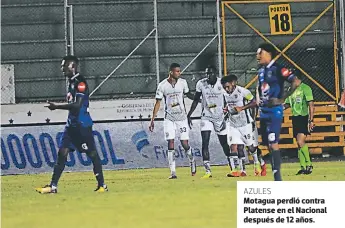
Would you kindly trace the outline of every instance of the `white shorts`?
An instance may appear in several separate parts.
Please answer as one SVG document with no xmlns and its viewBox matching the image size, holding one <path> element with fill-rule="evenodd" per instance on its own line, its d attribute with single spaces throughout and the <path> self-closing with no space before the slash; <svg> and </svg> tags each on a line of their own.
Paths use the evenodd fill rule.
<svg viewBox="0 0 345 228">
<path fill-rule="evenodd" d="M 228 135 L 228 144 L 231 145 L 236 144 L 238 145 L 243 144 L 246 146 L 250 146 L 252 145 L 257 146 L 257 137 L 255 137 L 255 131 L 253 131 L 253 127 L 251 123 L 246 125 L 242 127 L 238 127 L 236 128 L 229 125 L 231 124 L 227 123 Z"/>
<path fill-rule="evenodd" d="M 223 125 L 223 121 L 219 121 L 215 123 L 207 119 L 201 119 L 200 123 L 200 127 L 201 131 L 210 131 L 214 130 L 215 131 L 217 135 L 227 135 L 227 130 L 225 122 Z"/>
<path fill-rule="evenodd" d="M 165 140 L 168 140 L 175 139 L 177 130 L 179 137 L 180 140 L 189 140 L 189 132 L 190 130 L 187 119 L 182 121 L 173 121 L 166 119 L 164 121 L 164 130 Z"/>
</svg>

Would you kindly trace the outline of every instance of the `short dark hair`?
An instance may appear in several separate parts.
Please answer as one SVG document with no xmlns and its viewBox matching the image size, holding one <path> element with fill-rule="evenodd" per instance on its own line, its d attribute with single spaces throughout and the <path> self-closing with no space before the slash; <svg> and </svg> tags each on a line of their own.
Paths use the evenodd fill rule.
<svg viewBox="0 0 345 228">
<path fill-rule="evenodd" d="M 73 62 L 77 64 L 78 66 L 79 61 L 77 57 L 72 55 L 68 55 L 64 57 L 63 56 L 63 60 L 65 60 L 65 62 Z"/>
<path fill-rule="evenodd" d="M 236 79 L 238 79 L 236 75 L 232 74 L 231 75 L 222 77 L 221 82 L 221 84 L 230 83 L 236 81 L 238 80 Z"/>
<path fill-rule="evenodd" d="M 272 44 L 268 43 L 264 43 L 260 44 L 258 48 L 260 48 L 271 54 L 272 58 L 276 57 L 277 53 L 277 52 L 275 48 Z"/>
<path fill-rule="evenodd" d="M 180 64 L 176 63 L 172 63 L 169 68 L 170 71 L 174 69 L 175 68 L 180 68 Z"/>
</svg>

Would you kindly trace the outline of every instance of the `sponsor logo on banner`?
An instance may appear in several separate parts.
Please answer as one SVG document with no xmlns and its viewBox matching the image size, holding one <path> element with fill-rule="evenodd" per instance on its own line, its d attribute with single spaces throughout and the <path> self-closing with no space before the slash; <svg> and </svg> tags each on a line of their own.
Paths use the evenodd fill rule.
<svg viewBox="0 0 345 228">
<path fill-rule="evenodd" d="M 93 133 L 97 150 L 101 158 L 104 169 L 112 170 L 119 169 L 168 167 L 167 156 L 167 143 L 164 138 L 163 125 L 163 121 L 156 121 L 155 128 L 153 134 L 144 128 L 149 126 L 149 121 L 128 121 L 126 122 L 96 123 L 93 128 Z M 31 126 L 19 127 L 13 126 L 1 128 L 1 175 L 52 172 L 53 167 L 57 158 L 58 147 L 64 129 L 64 125 L 44 125 L 40 126 Z M 92 170 L 92 161 L 83 153 L 73 152 L 69 154 L 66 165 L 66 171 L 79 171 Z M 200 121 L 195 119 L 193 128 L 190 132 L 190 144 L 192 148 L 192 152 L 199 164 L 202 165 L 201 151 Z M 214 164 L 226 164 L 226 160 L 218 141 L 214 133 L 211 138 L 210 145 L 211 162 Z M 175 145 L 176 150 L 175 157 L 178 166 L 188 166 L 189 162 L 185 155 L 185 152 L 177 139 Z"/>
</svg>

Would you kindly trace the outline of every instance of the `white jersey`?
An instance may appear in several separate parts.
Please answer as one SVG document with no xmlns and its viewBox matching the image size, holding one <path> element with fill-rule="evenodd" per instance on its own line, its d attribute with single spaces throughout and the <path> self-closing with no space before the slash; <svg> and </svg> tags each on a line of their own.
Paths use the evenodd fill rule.
<svg viewBox="0 0 345 228">
<path fill-rule="evenodd" d="M 241 107 L 245 105 L 250 101 L 254 99 L 253 95 L 252 94 L 249 90 L 245 88 L 240 86 L 236 86 L 236 87 L 232 94 L 229 94 L 225 92 L 224 95 L 228 110 L 230 110 L 234 108 L 235 107 Z M 250 114 L 250 112 L 248 108 L 247 110 L 240 111 L 242 112 L 236 114 L 230 115 L 228 120 L 230 124 L 231 127 L 242 127 L 254 121 Z"/>
<path fill-rule="evenodd" d="M 186 80 L 179 78 L 174 86 L 166 79 L 159 83 L 156 93 L 156 99 L 163 99 L 164 97 L 165 103 L 165 119 L 167 119 L 173 121 L 181 121 L 186 119 L 187 117 L 184 101 L 184 94 L 188 93 L 189 91 L 188 85 Z"/>
<path fill-rule="evenodd" d="M 221 83 L 221 79 L 217 77 L 217 83 L 216 81 L 215 85 L 210 85 L 207 78 L 206 78 L 199 80 L 196 85 L 196 92 L 201 92 L 202 94 L 202 119 L 207 119 L 212 121 L 216 121 L 223 120 L 224 95 L 224 90 Z"/>
</svg>

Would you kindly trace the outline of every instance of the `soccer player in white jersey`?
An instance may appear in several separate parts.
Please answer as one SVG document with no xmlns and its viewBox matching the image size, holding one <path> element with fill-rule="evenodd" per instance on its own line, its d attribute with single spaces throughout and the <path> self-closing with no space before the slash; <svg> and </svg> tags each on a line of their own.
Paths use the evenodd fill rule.
<svg viewBox="0 0 345 228">
<path fill-rule="evenodd" d="M 230 75 L 222 78 L 221 81 L 223 87 L 226 92 L 224 96 L 227 104 L 227 108 L 229 116 L 227 124 L 228 136 L 228 143 L 231 148 L 231 154 L 230 158 L 232 169 L 231 173 L 228 174 L 229 177 L 233 177 L 246 176 L 246 174 L 241 172 L 240 167 L 240 162 L 238 151 L 238 145 L 243 144 L 247 146 L 249 151 L 252 155 L 254 160 L 254 169 L 255 175 L 259 175 L 262 172 L 257 154 L 257 147 L 258 145 L 255 128 L 255 124 L 254 120 L 250 114 L 249 109 L 256 107 L 256 102 L 251 92 L 247 89 L 243 87 L 237 85 L 237 77 L 234 75 Z"/>
<path fill-rule="evenodd" d="M 193 177 L 196 173 L 196 163 L 192 154 L 191 148 L 189 145 L 189 127 L 187 119 L 187 115 L 184 102 L 184 93 L 188 97 L 192 99 L 193 95 L 190 93 L 187 82 L 185 79 L 180 78 L 181 72 L 180 65 L 176 63 L 171 63 L 169 70 L 169 76 L 161 82 L 159 84 L 156 93 L 156 99 L 149 129 L 152 132 L 154 128 L 154 120 L 159 110 L 161 101 L 164 97 L 165 104 L 164 133 L 165 138 L 168 142 L 168 160 L 171 173 L 170 179 L 177 179 L 176 173 L 174 139 L 178 131 L 179 138 L 189 160 L 191 169 L 191 174 Z"/>
<path fill-rule="evenodd" d="M 226 125 L 224 119 L 224 115 L 223 111 L 225 102 L 224 101 L 224 90 L 221 83 L 221 79 L 217 77 L 216 70 L 214 66 L 208 66 L 205 71 L 207 77 L 202 79 L 197 82 L 196 87 L 196 91 L 193 102 L 187 116 L 190 127 L 192 126 L 191 116 L 195 110 L 202 96 L 202 110 L 200 126 L 201 131 L 202 143 L 202 153 L 204 165 L 206 173 L 202 178 L 208 178 L 212 177 L 210 164 L 209 143 L 210 139 L 211 131 L 214 130 L 218 136 L 218 138 L 225 154 L 228 158 L 229 162 L 230 154 L 230 150 L 229 146 L 227 142 L 227 136 Z"/>
</svg>

